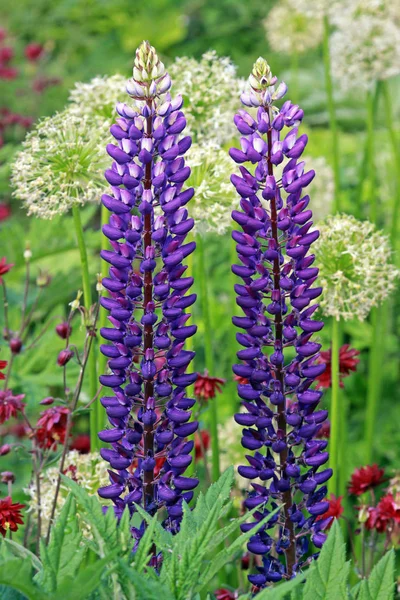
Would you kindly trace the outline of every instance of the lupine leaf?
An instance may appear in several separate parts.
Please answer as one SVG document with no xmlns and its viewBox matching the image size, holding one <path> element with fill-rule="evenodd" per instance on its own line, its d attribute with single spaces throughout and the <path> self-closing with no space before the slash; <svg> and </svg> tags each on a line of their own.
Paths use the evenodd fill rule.
<svg viewBox="0 0 400 600">
<path fill-rule="evenodd" d="M 41 546 L 41 554 L 43 566 L 43 570 L 37 574 L 36 580 L 47 592 L 54 592 L 66 577 L 74 578 L 82 562 L 86 549 L 81 543 L 82 535 L 80 531 L 76 515 L 76 501 L 72 494 L 69 494 L 62 508 L 60 515 L 55 524 L 52 528 L 50 540 L 47 547 L 42 541 Z"/>
<path fill-rule="evenodd" d="M 3 545 L 8 546 L 14 556 L 20 556 L 18 557 L 29 559 L 31 562 L 33 567 L 38 571 L 42 569 L 42 564 L 38 557 L 23 546 L 11 539 L 6 538 L 2 538 L 1 543 Z"/>
<path fill-rule="evenodd" d="M 360 587 L 360 592 L 356 599 L 361 600 L 392 600 L 394 593 L 394 581 L 395 577 L 394 568 L 394 552 L 390 551 L 384 555 L 380 561 L 376 564 L 369 577 L 368 580 L 363 580 Z"/>
<path fill-rule="evenodd" d="M 339 524 L 335 521 L 329 533 L 328 538 L 323 547 L 319 557 L 315 564 L 314 568 L 309 571 L 304 589 L 304 598 L 313 598 L 313 600 L 343 600 L 348 598 L 347 587 L 347 581 L 350 564 L 346 562 L 345 545 Z"/>
<path fill-rule="evenodd" d="M 145 576 L 139 574 L 136 570 L 129 567 L 124 563 L 121 563 L 120 566 L 126 576 L 133 585 L 135 592 L 135 600 L 177 600 L 166 585 L 157 580 L 149 579 Z"/>
<path fill-rule="evenodd" d="M 100 585 L 100 581 L 102 577 L 106 578 L 117 568 L 117 564 L 113 564 L 111 568 L 109 566 L 116 557 L 116 552 L 94 563 L 85 567 L 85 569 L 80 571 L 76 577 L 71 577 L 65 578 L 62 584 L 57 590 L 56 599 L 68 600 L 87 599 L 90 595 Z"/>
<path fill-rule="evenodd" d="M 32 569 L 30 562 L 20 558 L 14 558 L 0 563 L 0 584 L 9 586 L 22 594 L 29 600 L 50 600 L 50 596 L 47 595 L 46 592 L 34 584 L 31 577 Z"/>
<path fill-rule="evenodd" d="M 154 515 L 150 523 L 147 527 L 144 534 L 139 543 L 135 555 L 134 565 L 136 570 L 140 573 L 144 570 L 148 563 L 151 557 L 151 549 L 154 544 L 154 534 L 157 522 L 157 515 Z"/>
</svg>

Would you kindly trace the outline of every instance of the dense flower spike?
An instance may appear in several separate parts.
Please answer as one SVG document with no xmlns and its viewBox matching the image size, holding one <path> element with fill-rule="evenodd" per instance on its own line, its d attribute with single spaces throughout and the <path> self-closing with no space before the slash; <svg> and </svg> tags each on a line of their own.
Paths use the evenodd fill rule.
<svg viewBox="0 0 400 600">
<path fill-rule="evenodd" d="M 309 195 L 303 195 L 303 189 L 314 179 L 314 172 L 306 170 L 300 158 L 307 143 L 307 135 L 298 135 L 298 126 L 304 116 L 301 109 L 287 100 L 279 110 L 273 103 L 285 96 L 286 86 L 282 83 L 275 88 L 277 78 L 273 77 L 266 61 L 259 57 L 249 78 L 250 90 L 242 94 L 243 105 L 258 108 L 255 118 L 242 109 L 234 119 L 241 135 L 241 149 L 231 148 L 230 155 L 238 164 L 249 162 L 255 167 L 250 171 L 241 165 L 240 175 L 234 174 L 231 179 L 241 198 L 241 210 L 232 212 L 232 217 L 242 230 L 232 232 L 240 262 L 231 268 L 244 282 L 235 286 L 238 306 L 243 310 L 245 316 L 234 316 L 233 323 L 243 331 L 237 334 L 237 340 L 243 348 L 237 354 L 241 362 L 232 367 L 236 375 L 248 379 L 248 383 L 237 385 L 244 411 L 235 415 L 235 419 L 243 428 L 242 445 L 248 451 L 247 464 L 239 467 L 239 474 L 253 483 L 244 505 L 249 509 L 259 507 L 254 515 L 256 523 L 281 503 L 283 508 L 264 528 L 250 539 L 248 550 L 262 557 L 262 565 L 248 578 L 255 586 L 262 587 L 283 578 L 290 578 L 301 568 L 308 550 L 310 537 L 315 547 L 321 547 L 326 537 L 323 531 L 331 520 L 316 520 L 328 510 L 326 482 L 333 472 L 323 467 L 328 460 L 327 441 L 316 437 L 327 417 L 327 411 L 318 409 L 322 393 L 311 388 L 315 379 L 326 367 L 316 363 L 321 344 L 312 340 L 313 333 L 320 331 L 324 323 L 312 319 L 318 305 L 312 302 L 321 294 L 321 288 L 314 286 L 318 273 L 310 247 L 320 234 L 312 226 Z M 285 161 L 281 179 L 274 178 L 275 166 Z M 276 525 L 280 535 L 274 536 L 267 532 Z"/>
<path fill-rule="evenodd" d="M 103 226 L 103 233 L 110 241 L 114 251 L 102 251 L 102 258 L 110 264 L 109 276 L 102 280 L 111 297 L 102 298 L 101 303 L 110 313 L 109 319 L 112 326 L 101 329 L 102 337 L 108 342 L 101 347 L 102 353 L 109 358 L 108 365 L 112 373 L 99 377 L 103 386 L 111 388 L 113 394 L 101 399 L 112 428 L 99 432 L 100 440 L 111 444 L 112 449 L 102 449 L 101 454 L 111 465 L 109 486 L 100 488 L 99 495 L 114 502 L 116 514 L 120 515 L 126 506 L 133 512 L 135 503 L 140 503 L 151 515 L 165 505 L 167 516 L 165 526 L 176 532 L 182 515 L 182 503 L 190 501 L 198 480 L 184 476 L 185 469 L 192 461 L 191 453 L 194 443 L 185 439 L 197 430 L 197 423 L 189 420 L 195 400 L 187 397 L 185 389 L 196 381 L 197 373 L 185 373 L 195 353 L 184 350 L 184 341 L 195 333 L 197 326 L 186 324 L 190 316 L 185 310 L 195 302 L 195 294 L 186 295 L 194 280 L 186 275 L 183 261 L 196 248 L 193 242 L 185 243 L 185 239 L 194 224 L 185 207 L 193 195 L 193 188 L 183 190 L 184 183 L 191 174 L 182 157 L 191 145 L 191 138 L 181 136 L 186 124 L 180 96 L 172 100 L 169 91 L 171 81 L 153 47 L 144 41 L 136 53 L 133 79 L 128 84 L 127 91 L 137 102 L 135 109 L 123 103 L 117 104 L 118 120 L 110 129 L 118 145 L 108 144 L 107 151 L 115 163 L 104 174 L 111 187 L 111 193 L 103 195 L 102 202 L 111 213 L 109 224 Z M 138 538 L 142 531 L 134 531 Z"/>
</svg>

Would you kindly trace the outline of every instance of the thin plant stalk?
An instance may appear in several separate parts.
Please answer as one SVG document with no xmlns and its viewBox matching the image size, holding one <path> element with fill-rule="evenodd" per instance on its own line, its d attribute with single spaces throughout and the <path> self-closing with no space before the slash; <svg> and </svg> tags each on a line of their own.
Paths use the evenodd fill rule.
<svg viewBox="0 0 400 600">
<path fill-rule="evenodd" d="M 339 465 L 340 426 L 341 422 L 341 411 L 343 408 L 341 405 L 341 397 L 339 379 L 339 361 L 340 339 L 340 321 L 334 318 L 332 321 L 331 338 L 332 336 L 331 351 L 331 403 L 330 416 L 331 420 L 330 439 L 330 466 L 333 470 L 333 474 L 328 484 L 329 492 L 338 495 L 339 483 L 338 469 Z"/>
<path fill-rule="evenodd" d="M 367 186 L 367 199 L 369 206 L 369 218 L 372 223 L 376 223 L 378 214 L 377 198 L 375 186 L 376 181 L 375 172 L 374 140 L 375 119 L 374 100 L 374 94 L 371 90 L 367 95 L 367 118 L 366 122 L 367 130 L 367 154 L 368 176 L 366 180 Z"/>
<path fill-rule="evenodd" d="M 196 241 L 197 246 L 198 270 L 197 274 L 200 287 L 200 296 L 204 329 L 204 341 L 205 365 L 208 372 L 214 376 L 214 360 L 212 344 L 212 329 L 210 317 L 209 296 L 209 292 L 206 267 L 204 241 L 201 235 L 198 235 Z M 210 426 L 211 438 L 212 460 L 212 478 L 215 482 L 220 476 L 220 459 L 218 433 L 218 408 L 216 399 L 210 400 Z"/>
<path fill-rule="evenodd" d="M 92 296 L 89 271 L 87 251 L 84 236 L 79 206 L 75 204 L 72 209 L 73 218 L 76 232 L 78 246 L 80 254 L 82 277 L 84 305 L 88 315 L 92 304 Z M 100 403 L 94 404 L 90 412 L 90 441 L 91 451 L 95 451 L 100 447 L 97 435 L 97 424 L 100 420 L 98 413 L 101 409 Z M 90 397 L 94 397 L 97 391 L 98 385 L 96 362 L 95 352 L 90 352 L 88 359 L 89 389 Z"/>
<path fill-rule="evenodd" d="M 329 125 L 331 133 L 332 155 L 335 191 L 334 212 L 340 212 L 341 208 L 340 177 L 339 141 L 338 134 L 338 129 L 336 115 L 331 68 L 331 62 L 329 44 L 330 30 L 329 19 L 325 14 L 324 19 L 323 52 L 323 56 L 325 80 L 327 99 L 327 103 L 329 119 Z"/>
<path fill-rule="evenodd" d="M 394 197 L 391 219 L 390 237 L 392 249 L 396 251 L 400 208 L 400 152 L 399 141 L 394 126 L 393 111 L 389 85 L 388 81 L 383 81 L 381 85 L 383 94 L 385 120 L 392 149 L 395 168 L 394 172 L 396 180 L 396 189 Z M 395 259 L 397 265 L 399 260 L 395 251 Z"/>
</svg>

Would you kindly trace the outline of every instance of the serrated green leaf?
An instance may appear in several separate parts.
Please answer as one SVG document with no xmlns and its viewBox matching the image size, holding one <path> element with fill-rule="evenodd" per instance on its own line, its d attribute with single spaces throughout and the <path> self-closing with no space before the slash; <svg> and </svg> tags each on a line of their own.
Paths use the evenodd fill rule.
<svg viewBox="0 0 400 600">
<path fill-rule="evenodd" d="M 157 580 L 149 579 L 147 577 L 128 566 L 124 563 L 120 562 L 120 567 L 127 578 L 132 584 L 134 588 L 137 600 L 177 600 L 171 592 L 166 585 Z"/>
<path fill-rule="evenodd" d="M 390 551 L 384 555 L 380 561 L 374 567 L 368 579 L 362 581 L 359 594 L 357 598 L 359 600 L 389 600 L 393 599 L 394 593 L 394 583 L 395 575 L 394 571 L 395 561 L 394 552 Z"/>
<path fill-rule="evenodd" d="M 350 564 L 346 562 L 345 544 L 339 524 L 335 521 L 328 535 L 328 538 L 323 547 L 314 567 L 308 575 L 304 589 L 304 598 L 313 598 L 313 600 L 343 600 L 348 598 L 347 587 L 347 582 Z"/>
<path fill-rule="evenodd" d="M 7 586 L 0 585 L 0 596 L 1 600 L 26 600 L 26 597 L 16 590 L 11 588 Z"/>
<path fill-rule="evenodd" d="M 81 544 L 82 535 L 80 531 L 76 516 L 76 501 L 72 494 L 69 494 L 63 506 L 60 514 L 54 526 L 52 527 L 50 539 L 47 547 L 42 540 L 41 547 L 41 553 L 43 569 L 36 578 L 38 583 L 48 592 L 55 592 L 66 577 L 70 578 L 74 578 L 82 562 L 86 549 Z"/>
<path fill-rule="evenodd" d="M 150 523 L 146 528 L 145 532 L 139 543 L 138 547 L 135 553 L 135 557 L 134 564 L 136 570 L 140 573 L 143 571 L 148 564 L 151 557 L 151 550 L 154 545 L 154 533 L 156 528 L 157 520 L 157 515 L 154 515 Z"/>
<path fill-rule="evenodd" d="M 117 554 L 115 551 L 114 553 L 86 567 L 78 573 L 76 577 L 71 577 L 65 578 L 62 584 L 57 590 L 56 599 L 69 600 L 86 599 L 99 587 L 102 578 L 107 578 L 117 567 L 116 563 L 112 564 Z"/>
<path fill-rule="evenodd" d="M 42 564 L 38 557 L 23 546 L 11 539 L 5 538 L 1 538 L 1 544 L 9 547 L 13 555 L 30 560 L 33 567 L 38 571 L 42 569 Z"/>
<path fill-rule="evenodd" d="M 32 579 L 32 568 L 29 562 L 23 559 L 15 558 L 0 563 L 0 584 L 9 586 L 22 594 L 29 600 L 50 600 L 50 598 L 44 590 L 35 585 Z"/>
</svg>

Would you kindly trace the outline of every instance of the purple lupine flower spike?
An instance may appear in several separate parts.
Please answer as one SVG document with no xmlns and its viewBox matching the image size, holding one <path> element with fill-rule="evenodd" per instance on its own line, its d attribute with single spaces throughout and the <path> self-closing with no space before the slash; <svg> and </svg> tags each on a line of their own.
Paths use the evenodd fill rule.
<svg viewBox="0 0 400 600">
<path fill-rule="evenodd" d="M 317 409 L 322 393 L 311 388 L 315 379 L 325 367 L 315 363 L 321 345 L 312 340 L 313 333 L 322 329 L 323 323 L 312 319 L 318 305 L 311 302 L 321 294 L 321 288 L 314 285 L 318 274 L 310 248 L 320 233 L 312 227 L 309 197 L 302 192 L 314 177 L 314 171 L 307 171 L 300 157 L 307 143 L 307 136 L 298 134 L 297 128 L 303 117 L 303 110 L 286 100 L 280 109 L 273 104 L 286 94 L 286 86 L 282 83 L 275 89 L 275 80 L 265 59 L 258 58 L 249 79 L 250 91 L 242 94 L 242 104 L 257 108 L 257 117 L 253 117 L 241 109 L 235 117 L 235 123 L 241 135 L 241 149 L 231 148 L 230 155 L 237 164 L 248 162 L 255 166 L 249 170 L 240 165 L 240 175 L 232 175 L 231 180 L 241 198 L 241 210 L 232 212 L 232 217 L 242 230 L 233 232 L 240 264 L 232 266 L 232 271 L 244 281 L 236 285 L 237 303 L 243 310 L 244 316 L 233 317 L 233 323 L 243 331 L 236 336 L 243 349 L 238 352 L 240 363 L 233 366 L 234 373 L 248 382 L 237 386 L 244 411 L 235 415 L 235 420 L 243 427 L 242 444 L 247 451 L 247 464 L 239 467 L 240 475 L 252 481 L 252 489 L 244 502 L 248 509 L 259 507 L 254 514 L 255 522 L 260 522 L 276 505 L 282 505 L 280 512 L 260 531 L 249 540 L 248 550 L 262 557 L 262 565 L 248 578 L 256 587 L 263 587 L 281 579 L 293 577 L 304 562 L 310 538 L 316 547 L 320 548 L 326 537 L 323 532 L 330 520 L 318 519 L 328 508 L 325 482 L 331 477 L 332 471 L 323 467 L 328 459 L 326 440 L 317 439 L 316 435 L 327 417 L 327 411 Z M 278 179 L 274 168 L 281 163 L 281 175 Z M 278 536 L 270 535 L 272 527 L 278 527 Z M 247 530 L 254 524 L 244 524 L 242 529 Z"/>
<path fill-rule="evenodd" d="M 185 207 L 193 195 L 193 188 L 182 190 L 191 170 L 185 166 L 183 155 L 190 146 L 190 137 L 181 137 L 186 123 L 182 110 L 182 97 L 171 99 L 169 92 L 171 81 L 153 47 L 144 41 L 136 52 L 133 80 L 128 83 L 127 91 L 136 101 L 136 107 L 121 103 L 117 105 L 118 120 L 110 129 L 118 145 L 109 144 L 106 151 L 115 161 L 104 175 L 111 186 L 111 193 L 103 195 L 102 202 L 111 213 L 109 224 L 104 226 L 103 233 L 110 241 L 113 251 L 103 250 L 100 256 L 110 264 L 109 276 L 102 281 L 110 296 L 101 299 L 102 306 L 110 311 L 110 326 L 102 329 L 101 334 L 108 343 L 101 346 L 102 353 L 109 358 L 108 365 L 111 373 L 100 376 L 101 385 L 111 388 L 112 394 L 101 399 L 112 428 L 99 432 L 99 438 L 112 446 L 101 450 L 102 457 L 111 464 L 110 485 L 99 490 L 99 496 L 113 500 L 118 517 L 127 506 L 132 514 L 135 503 L 140 503 L 151 515 L 164 505 L 168 515 L 164 527 L 177 532 L 182 514 L 182 503 L 191 499 L 198 480 L 183 475 L 192 458 L 190 454 L 194 443 L 185 439 L 197 430 L 197 423 L 189 420 L 195 400 L 186 397 L 186 388 L 195 382 L 196 373 L 185 373 L 195 353 L 184 350 L 184 341 L 195 333 L 197 326 L 185 324 L 191 316 L 185 310 L 195 302 L 195 294 L 186 295 L 194 280 L 184 276 L 187 268 L 182 262 L 196 248 L 193 242 L 185 243 L 186 236 L 194 224 Z M 133 532 L 138 538 L 143 528 Z"/>
</svg>

